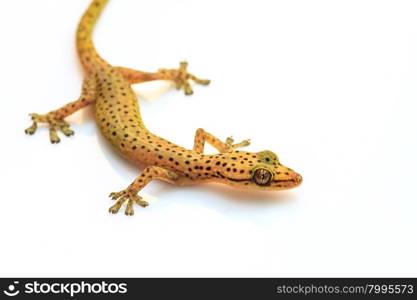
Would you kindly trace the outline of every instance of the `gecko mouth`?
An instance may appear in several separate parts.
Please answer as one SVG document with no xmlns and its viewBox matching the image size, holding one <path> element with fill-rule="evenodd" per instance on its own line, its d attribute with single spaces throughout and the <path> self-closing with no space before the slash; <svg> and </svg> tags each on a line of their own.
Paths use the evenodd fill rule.
<svg viewBox="0 0 417 300">
<path fill-rule="evenodd" d="M 248 178 L 243 178 L 239 179 L 235 178 L 231 178 L 224 175 L 220 172 L 217 171 L 216 173 L 220 178 L 230 180 L 228 181 L 241 182 L 250 182 L 252 181 L 252 177 Z"/>
<path fill-rule="evenodd" d="M 278 183 L 276 184 L 283 183 L 293 183 L 297 185 L 301 184 L 302 180 L 301 176 L 299 175 L 294 179 L 284 179 L 272 180 L 271 183 Z M 226 176 L 219 172 L 217 172 L 217 176 L 218 174 L 221 178 L 226 179 L 235 182 L 252 182 L 254 181 L 252 177 L 248 178 L 241 178 L 239 179 L 235 178 L 231 178 Z"/>
</svg>

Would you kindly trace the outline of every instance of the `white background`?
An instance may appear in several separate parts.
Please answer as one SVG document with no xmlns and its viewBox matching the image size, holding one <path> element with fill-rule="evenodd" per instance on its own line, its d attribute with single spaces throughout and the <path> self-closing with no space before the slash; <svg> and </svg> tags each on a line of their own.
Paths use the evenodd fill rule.
<svg viewBox="0 0 417 300">
<path fill-rule="evenodd" d="M 191 73 L 212 79 L 210 87 L 194 86 L 194 96 L 186 97 L 167 83 L 155 83 L 136 86 L 145 123 L 153 132 L 183 146 L 192 147 L 194 132 L 199 126 L 224 139 L 232 133 L 237 140 L 252 138 L 251 151 L 272 150 L 278 154 L 282 162 L 304 175 L 304 183 L 297 189 L 273 193 L 248 193 L 213 184 L 181 188 L 153 181 L 144 191 L 151 203 L 147 209 L 136 207 L 136 216 L 109 215 L 107 209 L 113 202 L 106 196 L 125 187 L 141 172 L 118 157 L 98 134 L 91 109 L 86 109 L 68 118 L 77 134 L 55 146 L 49 143 L 47 130 L 41 127 L 33 137 L 25 136 L 23 130 L 30 125 L 29 112 L 45 113 L 77 98 L 82 80 L 82 71 L 75 52 L 74 33 L 79 19 L 89 0 L 0 1 L 1 156 L 0 276 L 417 276 L 416 205 L 417 145 L 417 1 L 345 1 L 168 1 L 110 1 L 93 36 L 99 51 L 111 64 L 152 71 L 162 67 L 176 67 L 179 60 L 188 59 Z"/>
</svg>

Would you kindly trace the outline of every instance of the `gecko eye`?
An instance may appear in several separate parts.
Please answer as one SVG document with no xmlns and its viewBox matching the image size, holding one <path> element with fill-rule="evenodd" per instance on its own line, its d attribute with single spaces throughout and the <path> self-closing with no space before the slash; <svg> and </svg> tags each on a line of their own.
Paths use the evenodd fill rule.
<svg viewBox="0 0 417 300">
<path fill-rule="evenodd" d="M 259 168 L 261 169 L 257 169 L 254 173 L 253 178 L 256 183 L 257 184 L 263 186 L 269 185 L 272 179 L 272 173 L 269 171 L 265 169 Z"/>
</svg>

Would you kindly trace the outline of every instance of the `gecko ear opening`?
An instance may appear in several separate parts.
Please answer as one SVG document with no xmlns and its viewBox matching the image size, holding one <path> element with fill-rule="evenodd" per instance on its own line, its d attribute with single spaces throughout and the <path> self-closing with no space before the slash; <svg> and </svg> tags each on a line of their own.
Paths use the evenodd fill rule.
<svg viewBox="0 0 417 300">
<path fill-rule="evenodd" d="M 258 168 L 260 169 L 256 169 L 253 174 L 253 179 L 257 185 L 264 186 L 270 185 L 270 184 L 272 180 L 272 174 L 269 170 L 262 168 Z"/>
</svg>

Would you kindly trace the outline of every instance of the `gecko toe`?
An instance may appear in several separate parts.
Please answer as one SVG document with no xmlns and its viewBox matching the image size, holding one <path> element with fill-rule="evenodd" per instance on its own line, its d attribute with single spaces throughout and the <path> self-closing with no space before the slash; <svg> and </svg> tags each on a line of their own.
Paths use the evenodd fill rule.
<svg viewBox="0 0 417 300">
<path fill-rule="evenodd" d="M 231 147 L 233 148 L 231 149 L 236 149 L 250 145 L 250 139 L 247 139 L 242 141 L 238 143 L 234 143 L 234 140 L 232 136 L 231 136 L 226 139 L 225 143 Z"/>
<path fill-rule="evenodd" d="M 25 128 L 25 133 L 31 135 L 32 135 L 36 132 L 37 128 L 37 124 L 36 122 L 32 122 L 34 123 L 29 127 L 26 130 Z"/>
<path fill-rule="evenodd" d="M 65 136 L 69 137 L 74 135 L 74 131 L 69 128 L 70 127 L 64 127 L 62 128 L 61 129 L 61 130 Z"/>
<path fill-rule="evenodd" d="M 190 85 L 188 84 L 190 83 L 187 83 L 184 88 L 184 91 L 185 95 L 192 95 L 194 93 Z"/>
<path fill-rule="evenodd" d="M 115 207 L 115 205 L 113 205 L 113 206 L 109 208 L 109 212 L 113 214 L 115 214 L 119 211 L 120 207 Z"/>
<path fill-rule="evenodd" d="M 225 142 L 227 144 L 231 146 L 232 146 L 233 142 L 234 142 L 234 138 L 231 136 L 227 137 L 227 138 Z"/>
<path fill-rule="evenodd" d="M 134 215 L 134 211 L 133 207 L 134 203 L 135 203 L 133 199 L 129 199 L 129 200 L 126 207 L 125 211 L 125 215 L 130 216 Z"/>
<path fill-rule="evenodd" d="M 60 140 L 59 136 L 58 136 L 55 128 L 50 128 L 49 134 L 50 136 L 50 140 L 52 144 L 56 144 L 60 142 Z"/>
<path fill-rule="evenodd" d="M 242 145 L 239 147 L 245 147 L 250 145 L 251 140 L 249 139 L 245 139 L 247 140 L 243 140 L 240 144 Z"/>
<path fill-rule="evenodd" d="M 119 213 L 118 212 L 125 201 L 128 200 L 126 197 L 122 197 L 118 199 L 114 205 L 109 208 L 109 212 L 113 214 Z"/>
</svg>

